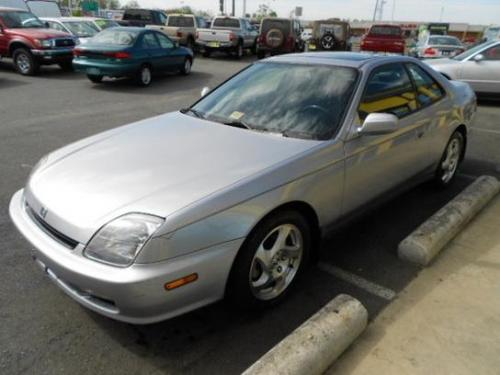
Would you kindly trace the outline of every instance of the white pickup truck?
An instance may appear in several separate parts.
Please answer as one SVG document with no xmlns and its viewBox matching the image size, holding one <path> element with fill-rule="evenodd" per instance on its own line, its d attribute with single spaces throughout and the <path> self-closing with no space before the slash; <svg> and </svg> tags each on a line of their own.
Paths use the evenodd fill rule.
<svg viewBox="0 0 500 375">
<path fill-rule="evenodd" d="M 204 57 L 209 57 L 213 51 L 221 51 L 234 54 L 238 58 L 242 57 L 245 49 L 251 49 L 255 52 L 256 42 L 258 35 L 257 31 L 253 28 L 247 19 L 232 17 L 220 16 L 213 18 L 211 29 L 198 29 L 197 45 L 201 50 Z"/>
<path fill-rule="evenodd" d="M 165 25 L 148 25 L 147 28 L 155 29 L 164 33 L 171 39 L 178 42 L 179 44 L 187 47 L 193 50 L 196 42 L 198 29 L 207 28 L 207 25 L 203 17 L 196 16 L 191 14 L 169 14 Z"/>
</svg>

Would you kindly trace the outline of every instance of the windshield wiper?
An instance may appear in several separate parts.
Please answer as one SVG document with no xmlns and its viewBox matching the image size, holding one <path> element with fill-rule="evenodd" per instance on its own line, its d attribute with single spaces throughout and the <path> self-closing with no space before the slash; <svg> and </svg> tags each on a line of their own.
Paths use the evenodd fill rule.
<svg viewBox="0 0 500 375">
<path fill-rule="evenodd" d="M 205 119 L 205 115 L 199 111 L 196 110 L 191 108 L 184 108 L 179 111 L 184 114 L 190 113 L 199 118 L 204 119 Z"/>
<path fill-rule="evenodd" d="M 233 121 L 227 121 L 222 123 L 225 125 L 240 128 L 251 130 L 253 129 L 252 126 L 251 126 L 245 122 L 240 120 L 231 120 Z"/>
</svg>

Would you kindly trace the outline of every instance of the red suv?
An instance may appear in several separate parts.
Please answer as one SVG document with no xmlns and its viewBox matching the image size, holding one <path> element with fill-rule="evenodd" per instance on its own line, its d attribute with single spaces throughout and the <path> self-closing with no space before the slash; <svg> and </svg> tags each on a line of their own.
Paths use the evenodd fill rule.
<svg viewBox="0 0 500 375">
<path fill-rule="evenodd" d="M 57 64 L 66 70 L 72 69 L 72 52 L 77 40 L 69 34 L 46 28 L 46 24 L 30 12 L 18 9 L 0 7 L 0 57 L 12 57 L 16 69 L 20 74 L 27 75 L 35 75 L 41 65 Z"/>
<path fill-rule="evenodd" d="M 361 51 L 379 52 L 403 54 L 405 53 L 405 40 L 403 37 L 402 29 L 398 26 L 394 25 L 382 25 L 373 25 L 368 32 L 362 39 L 361 44 Z"/>
<path fill-rule="evenodd" d="M 301 38 L 302 29 L 298 20 L 292 19 L 269 18 L 265 18 L 261 21 L 260 34 L 257 39 L 256 52 L 259 59 L 263 58 L 268 54 L 274 55 L 297 52 L 302 52 L 304 49 L 304 43 Z"/>
</svg>

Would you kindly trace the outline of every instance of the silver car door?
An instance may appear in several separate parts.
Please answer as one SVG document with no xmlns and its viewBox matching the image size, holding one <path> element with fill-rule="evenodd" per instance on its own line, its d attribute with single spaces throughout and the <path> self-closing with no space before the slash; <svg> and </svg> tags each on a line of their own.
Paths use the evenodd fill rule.
<svg viewBox="0 0 500 375">
<path fill-rule="evenodd" d="M 351 132 L 345 143 L 346 167 L 346 178 L 343 213 L 347 213 L 359 207 L 408 179 L 418 172 L 418 163 L 422 153 L 418 149 L 416 139 L 416 130 L 418 118 L 414 116 L 417 109 L 416 95 L 414 88 L 406 70 L 401 63 L 391 63 L 375 68 L 370 75 L 365 86 L 363 95 L 358 106 L 358 117 L 352 125 Z M 398 130 L 392 133 L 383 135 L 358 135 L 356 130 L 370 113 L 393 113 L 399 118 Z"/>
<path fill-rule="evenodd" d="M 467 61 L 462 62 L 461 80 L 468 82 L 476 92 L 487 93 L 500 93 L 500 44 L 497 44 L 477 54 Z M 482 59 L 477 57 L 482 54 Z"/>
</svg>

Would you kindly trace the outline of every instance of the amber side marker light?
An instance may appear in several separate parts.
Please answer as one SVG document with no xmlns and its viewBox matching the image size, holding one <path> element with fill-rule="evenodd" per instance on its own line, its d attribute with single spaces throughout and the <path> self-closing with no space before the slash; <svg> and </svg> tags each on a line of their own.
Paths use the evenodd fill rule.
<svg viewBox="0 0 500 375">
<path fill-rule="evenodd" d="M 195 281 L 199 278 L 197 273 L 194 273 L 183 277 L 169 282 L 164 285 L 165 290 L 169 291 L 180 287 Z"/>
</svg>

